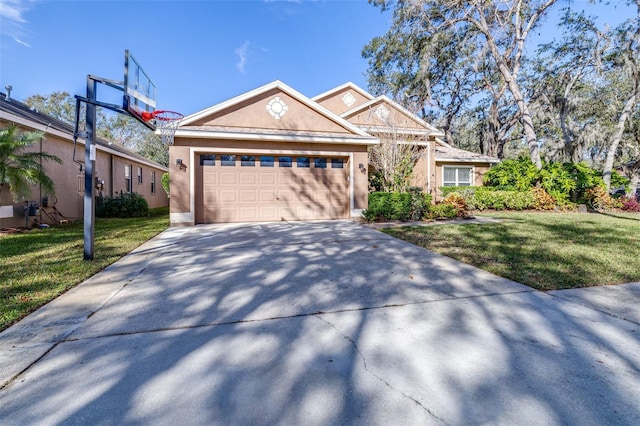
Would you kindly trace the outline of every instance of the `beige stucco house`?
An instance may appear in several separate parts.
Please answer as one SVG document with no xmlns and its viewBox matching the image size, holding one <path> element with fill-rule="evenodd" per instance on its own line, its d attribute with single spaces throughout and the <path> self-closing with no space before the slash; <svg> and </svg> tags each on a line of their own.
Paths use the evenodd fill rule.
<svg viewBox="0 0 640 426">
<path fill-rule="evenodd" d="M 453 184 L 481 185 L 482 173 L 498 160 L 450 147 L 441 140 L 442 133 L 386 96 L 374 97 L 350 82 L 312 98 L 308 98 L 280 81 L 276 81 L 186 117 L 175 134 L 174 145 L 170 147 L 171 193 L 171 225 L 190 225 L 202 223 L 358 218 L 367 206 L 369 161 L 368 148 L 392 134 L 401 143 L 411 143 L 420 147 L 420 157 L 415 169 L 415 185 L 436 196 L 438 186 Z"/>
<path fill-rule="evenodd" d="M 74 162 L 73 127 L 65 123 L 31 109 L 26 105 L 14 99 L 8 99 L 5 94 L 0 94 L 0 128 L 4 129 L 12 123 L 18 126 L 21 131 L 44 131 L 44 136 L 33 148 L 56 156 L 62 160 L 62 164 L 50 162 L 44 164 L 46 174 L 53 180 L 56 190 L 55 195 L 43 193 L 40 187 L 34 187 L 28 199 L 14 202 L 6 186 L 1 196 L 0 203 L 0 228 L 25 226 L 28 218 L 30 226 L 34 223 L 54 224 L 64 220 L 75 220 L 83 217 L 84 178 L 84 140 L 79 137 L 76 149 L 75 158 L 79 163 Z M 121 192 L 134 192 L 143 196 L 151 208 L 167 206 L 169 202 L 166 194 L 161 185 L 161 176 L 169 170 L 161 165 L 123 148 L 113 145 L 99 138 L 96 142 L 96 153 L 95 174 L 97 186 L 96 193 L 111 197 Z M 37 204 L 40 208 L 35 216 L 26 218 L 24 208 L 25 202 Z"/>
</svg>

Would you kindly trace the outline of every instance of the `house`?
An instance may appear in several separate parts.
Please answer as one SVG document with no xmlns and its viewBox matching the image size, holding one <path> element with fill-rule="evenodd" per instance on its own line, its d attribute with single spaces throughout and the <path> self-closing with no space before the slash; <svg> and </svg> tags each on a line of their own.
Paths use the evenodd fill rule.
<svg viewBox="0 0 640 426">
<path fill-rule="evenodd" d="M 374 97 L 350 82 L 313 98 L 308 98 L 280 81 L 276 81 L 185 117 L 176 132 L 173 144 L 170 148 L 171 194 L 170 216 L 172 225 L 191 225 L 200 223 L 330 219 L 358 217 L 367 206 L 368 191 L 369 147 L 378 143 L 392 133 L 402 142 L 420 146 L 420 157 L 415 168 L 414 184 L 435 195 L 439 186 L 453 184 L 481 184 L 482 173 L 498 160 L 459 150 L 441 141 L 442 133 L 386 96 Z"/>
<path fill-rule="evenodd" d="M 62 160 L 62 164 L 50 162 L 44 164 L 46 174 L 54 181 L 56 194 L 46 194 L 38 187 L 34 188 L 29 199 L 15 202 L 5 186 L 0 201 L 0 228 L 11 227 L 30 226 L 35 223 L 54 224 L 83 217 L 84 173 L 83 169 L 85 145 L 83 139 L 79 138 L 75 148 L 73 140 L 73 126 L 31 109 L 23 103 L 0 93 L 0 128 L 4 129 L 12 123 L 18 126 L 20 131 L 44 131 L 44 137 L 33 148 L 56 156 Z M 95 165 L 96 193 L 111 197 L 121 192 L 136 192 L 146 199 L 150 208 L 168 206 L 168 198 L 161 184 L 162 174 L 169 172 L 167 168 L 142 156 L 98 138 L 96 142 L 96 161 Z M 34 216 L 25 215 L 25 202 L 41 208 L 30 211 Z"/>
</svg>

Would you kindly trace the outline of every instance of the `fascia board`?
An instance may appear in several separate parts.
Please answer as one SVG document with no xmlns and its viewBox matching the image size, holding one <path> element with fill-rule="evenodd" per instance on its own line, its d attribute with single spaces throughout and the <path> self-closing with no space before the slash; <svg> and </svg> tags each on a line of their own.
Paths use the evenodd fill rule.
<svg viewBox="0 0 640 426">
<path fill-rule="evenodd" d="M 440 157 L 436 156 L 436 162 L 444 162 L 467 163 L 487 163 L 496 164 L 500 162 L 500 160 L 495 158 L 480 159 L 476 159 L 448 157 Z"/>
<path fill-rule="evenodd" d="M 334 137 L 328 136 L 292 135 L 285 135 L 243 132 L 228 132 L 205 130 L 196 130 L 178 129 L 174 137 L 187 138 L 200 138 L 230 140 L 240 140 L 282 142 L 314 143 L 366 145 L 374 145 L 379 144 L 379 139 L 368 135 L 365 137 L 359 138 L 339 136 Z"/>
<path fill-rule="evenodd" d="M 367 92 L 363 89 L 351 82 L 347 82 L 335 88 L 329 90 L 313 97 L 312 100 L 316 102 L 320 99 L 326 98 L 346 88 L 352 89 L 368 99 L 374 99 L 374 96 Z"/>
</svg>

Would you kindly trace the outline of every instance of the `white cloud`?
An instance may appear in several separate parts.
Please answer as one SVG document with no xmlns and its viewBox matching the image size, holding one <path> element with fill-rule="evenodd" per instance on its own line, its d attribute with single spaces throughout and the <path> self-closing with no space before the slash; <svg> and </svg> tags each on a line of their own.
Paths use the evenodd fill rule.
<svg viewBox="0 0 640 426">
<path fill-rule="evenodd" d="M 236 63 L 236 68 L 242 73 L 244 74 L 247 61 L 248 51 L 250 45 L 250 41 L 245 41 L 242 46 L 236 48 L 234 52 L 239 58 L 237 65 Z"/>
<path fill-rule="evenodd" d="M 30 48 L 32 46 L 26 42 L 23 41 L 19 39 L 14 37 L 14 40 L 18 43 L 25 46 Z"/>
<path fill-rule="evenodd" d="M 18 43 L 30 48 L 31 46 L 19 38 L 24 32 L 24 27 L 28 22 L 24 15 L 33 7 L 37 0 L 0 0 L 0 17 L 4 21 L 2 26 L 0 26 L 0 32 L 2 35 L 6 35 L 12 38 Z"/>
</svg>

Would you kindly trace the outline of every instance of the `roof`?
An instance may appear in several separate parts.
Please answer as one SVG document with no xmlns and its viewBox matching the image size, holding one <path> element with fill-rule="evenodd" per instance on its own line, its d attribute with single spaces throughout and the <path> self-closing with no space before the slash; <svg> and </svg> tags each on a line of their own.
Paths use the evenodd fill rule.
<svg viewBox="0 0 640 426">
<path fill-rule="evenodd" d="M 338 115 L 334 113 L 280 81 L 277 80 L 187 116 L 181 122 L 176 132 L 176 137 L 182 137 L 263 139 L 274 138 L 281 140 L 289 140 L 296 141 L 296 137 L 304 137 L 306 141 L 324 143 L 337 143 L 374 144 L 378 143 L 378 139 Z M 273 91 L 277 91 L 286 95 L 303 105 L 307 111 L 311 111 L 315 118 L 321 118 L 341 131 L 334 133 L 321 132 L 307 128 L 283 128 L 251 122 L 246 124 L 230 126 L 217 121 L 220 117 L 233 113 L 238 109 L 262 100 L 261 97 Z M 291 116 L 291 112 L 281 120 L 278 116 L 276 121 L 279 125 Z M 209 118 L 213 120 L 213 124 L 202 124 Z"/>
<path fill-rule="evenodd" d="M 476 162 L 499 163 L 500 161 L 498 158 L 489 156 L 460 149 L 452 146 L 438 139 L 437 138 L 438 145 L 437 143 L 435 149 L 436 153 L 435 156 L 437 161 L 464 162 Z"/>
<path fill-rule="evenodd" d="M 13 98 L 7 99 L 6 94 L 0 92 L 0 112 L 4 112 L 13 116 L 21 118 L 28 122 L 41 125 L 46 134 L 51 129 L 56 130 L 72 139 L 74 132 L 74 128 L 72 125 L 31 108 L 27 105 Z M 113 144 L 106 140 L 101 138 L 96 138 L 96 145 L 104 150 L 114 151 L 126 157 L 147 163 L 161 169 L 167 169 L 166 167 L 126 148 Z M 12 122 L 11 117 L 2 115 L 2 118 Z M 84 140 L 82 137 L 77 139 Z"/>
</svg>

